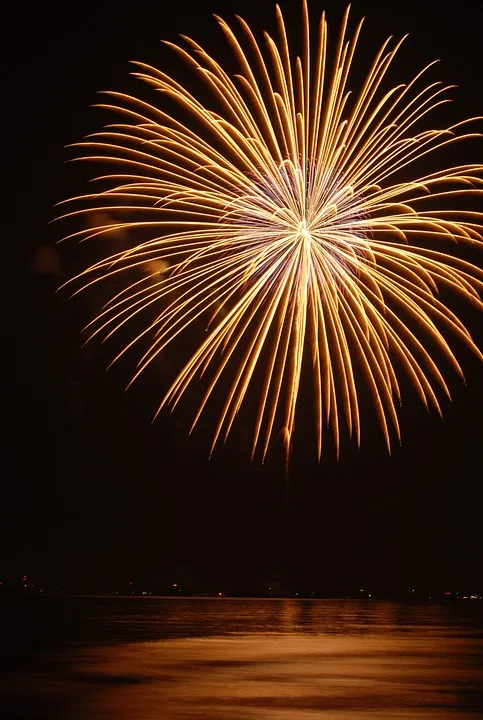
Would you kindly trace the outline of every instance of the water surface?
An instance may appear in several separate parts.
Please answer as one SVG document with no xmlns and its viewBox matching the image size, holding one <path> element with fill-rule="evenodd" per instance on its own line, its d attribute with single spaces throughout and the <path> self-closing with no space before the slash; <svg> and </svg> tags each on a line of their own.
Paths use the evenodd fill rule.
<svg viewBox="0 0 483 720">
<path fill-rule="evenodd" d="M 298 720 L 368 720 L 375 717 L 396 720 L 470 720 L 483 717 L 483 610 L 480 601 L 441 605 L 419 605 L 371 601 L 213 599 L 25 597 L 2 612 L 2 659 L 5 670 L 0 691 L 5 717 L 36 720 L 49 718 L 143 720 Z"/>
</svg>

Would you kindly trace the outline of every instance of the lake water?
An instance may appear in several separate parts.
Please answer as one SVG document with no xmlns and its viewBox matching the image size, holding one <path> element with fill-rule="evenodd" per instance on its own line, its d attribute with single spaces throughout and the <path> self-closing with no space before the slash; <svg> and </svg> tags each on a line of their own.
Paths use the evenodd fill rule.
<svg viewBox="0 0 483 720">
<path fill-rule="evenodd" d="M 470 720 L 483 717 L 483 604 L 479 601 L 463 601 L 445 605 L 346 600 L 147 598 L 96 597 L 92 598 L 30 596 L 3 603 L 1 658 L 5 670 L 0 681 L 0 717 L 35 720 L 48 718 L 146 720 L 364 720 L 384 718 L 391 720 Z"/>
</svg>

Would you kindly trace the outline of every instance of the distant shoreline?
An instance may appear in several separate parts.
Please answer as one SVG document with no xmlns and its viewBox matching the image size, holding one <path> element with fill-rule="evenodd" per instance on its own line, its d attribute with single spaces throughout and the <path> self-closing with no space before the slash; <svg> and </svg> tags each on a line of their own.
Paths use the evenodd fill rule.
<svg viewBox="0 0 483 720">
<path fill-rule="evenodd" d="M 444 595 L 436 593 L 432 596 L 420 595 L 391 596 L 377 595 L 368 596 L 342 595 L 311 596 L 307 595 L 266 596 L 260 595 L 233 595 L 181 594 L 173 595 L 158 594 L 147 592 L 143 593 L 95 592 L 85 593 L 73 592 L 25 591 L 7 588 L 3 588 L 0 592 L 0 597 L 28 597 L 98 599 L 164 600 L 171 601 L 175 600 L 246 601 L 313 601 L 388 602 L 401 603 L 405 602 L 433 604 L 464 601 L 483 601 L 483 596 L 477 595 L 462 595 L 458 594 Z"/>
</svg>

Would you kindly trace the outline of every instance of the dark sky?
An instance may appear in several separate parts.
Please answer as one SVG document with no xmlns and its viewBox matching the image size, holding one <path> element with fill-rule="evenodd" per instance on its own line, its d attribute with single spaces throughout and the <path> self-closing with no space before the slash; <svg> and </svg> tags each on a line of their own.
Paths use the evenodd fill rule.
<svg viewBox="0 0 483 720">
<path fill-rule="evenodd" d="M 283 586 L 327 592 L 368 584 L 381 589 L 483 587 L 480 488 L 482 472 L 481 366 L 469 353 L 458 347 L 468 386 L 449 376 L 455 402 L 445 405 L 444 423 L 409 399 L 402 412 L 403 445 L 390 460 L 369 420 L 362 451 L 348 447 L 338 463 L 329 451 L 319 468 L 312 455 L 310 431 L 304 432 L 295 450 L 288 492 L 279 446 L 274 448 L 264 465 L 248 462 L 244 432 L 208 462 L 203 431 L 187 442 L 183 415 L 150 424 L 159 394 L 159 380 L 153 372 L 124 394 L 131 367 L 129 361 L 106 374 L 111 349 L 97 345 L 81 351 L 80 328 L 89 315 L 86 305 L 52 293 L 59 279 L 31 272 L 35 250 L 59 239 L 59 226 L 50 224 L 55 203 L 83 189 L 85 169 L 64 162 L 72 155 L 63 147 L 99 127 L 99 114 L 92 108 L 98 89 L 130 89 L 128 60 L 138 59 L 169 68 L 170 57 L 158 41 L 186 33 L 223 58 L 226 52 L 211 11 L 229 19 L 238 12 L 255 28 L 274 30 L 273 0 L 261 0 L 252 6 L 237 0 L 200 0 L 195 8 L 181 2 L 110 3 L 89 1 L 63 13 L 46 3 L 26 13 L 20 4 L 12 10 L 10 48 L 5 68 L 8 94 L 6 156 L 13 161 L 7 181 L 15 196 L 6 211 L 14 218 L 12 234 L 3 240 L 20 250 L 16 266 L 10 266 L 16 287 L 5 308 L 17 316 L 15 336 L 5 352 L 12 364 L 5 376 L 8 401 L 6 457 L 2 501 L 2 571 L 6 577 L 26 574 L 60 586 L 86 588 L 126 583 L 131 577 L 144 582 L 186 576 L 198 587 L 219 585 L 232 592 L 250 591 L 277 577 Z M 459 119 L 482 112 L 481 17 L 474 2 L 456 2 L 448 13 L 439 2 L 393 2 L 385 6 L 368 0 L 353 4 L 353 20 L 367 16 L 360 56 L 370 59 L 388 35 L 412 34 L 392 76 L 399 82 L 434 58 L 444 59 L 434 76 L 456 85 L 454 114 Z M 481 318 L 475 312 L 455 305 L 477 340 L 482 347 Z M 332 32 L 337 31 L 342 4 L 311 2 L 312 12 L 326 7 Z M 77 251 L 73 244 L 59 251 L 65 278 L 77 265 Z M 298 4 L 281 2 L 290 26 L 297 27 Z"/>
</svg>

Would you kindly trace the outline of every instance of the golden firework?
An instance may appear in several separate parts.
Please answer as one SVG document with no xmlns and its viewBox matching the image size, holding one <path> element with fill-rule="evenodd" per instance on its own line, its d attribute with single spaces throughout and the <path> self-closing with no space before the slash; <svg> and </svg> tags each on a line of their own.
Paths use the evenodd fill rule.
<svg viewBox="0 0 483 720">
<path fill-rule="evenodd" d="M 91 324 L 92 335 L 109 336 L 151 308 L 156 314 L 122 352 L 147 337 L 150 345 L 140 358 L 134 379 L 178 337 L 204 321 L 204 334 L 177 372 L 159 407 L 176 406 L 189 387 L 203 379 L 204 393 L 193 427 L 222 382 L 223 392 L 212 445 L 228 436 L 250 388 L 258 396 L 253 428 L 252 457 L 258 447 L 264 459 L 271 441 L 282 432 L 288 458 L 292 444 L 303 365 L 312 368 L 317 449 L 321 458 L 324 428 L 330 425 L 338 454 L 341 425 L 360 443 L 360 383 L 370 391 L 387 447 L 400 432 L 396 408 L 401 399 L 396 370 L 405 372 L 427 409 L 431 404 L 440 412 L 438 385 L 449 397 L 440 362 L 448 362 L 463 375 L 445 336 L 450 332 L 482 357 L 465 327 L 439 297 L 440 289 L 453 291 L 480 308 L 481 270 L 448 252 L 459 246 L 480 244 L 482 213 L 453 207 L 462 196 L 482 194 L 481 164 L 456 165 L 408 180 L 411 167 L 436 151 L 479 134 L 463 130 L 475 118 L 444 129 L 422 129 L 427 114 L 448 101 L 448 86 L 425 80 L 428 65 L 405 85 L 386 87 L 388 71 L 402 43 L 386 41 L 377 54 L 357 95 L 349 92 L 350 75 L 361 26 L 348 39 L 346 10 L 332 62 L 327 55 L 327 22 L 322 14 L 316 35 L 311 35 L 307 6 L 303 3 L 303 50 L 300 58 L 291 56 L 282 13 L 277 6 L 278 41 L 266 34 L 264 50 L 242 18 L 238 18 L 240 39 L 224 20 L 216 18 L 240 67 L 233 78 L 197 42 L 183 36 L 184 46 L 167 43 L 188 65 L 212 97 L 211 105 L 161 70 L 137 62 L 134 75 L 162 94 L 159 107 L 123 93 L 109 93 L 110 101 L 101 106 L 120 113 L 124 119 L 79 143 L 85 159 L 111 163 L 116 169 L 98 179 L 105 189 L 67 201 L 82 204 L 63 217 L 89 215 L 89 226 L 67 237 L 105 239 L 122 232 L 131 237 L 131 245 L 92 265 L 77 277 L 85 288 L 108 279 L 127 278 Z"/>
</svg>

